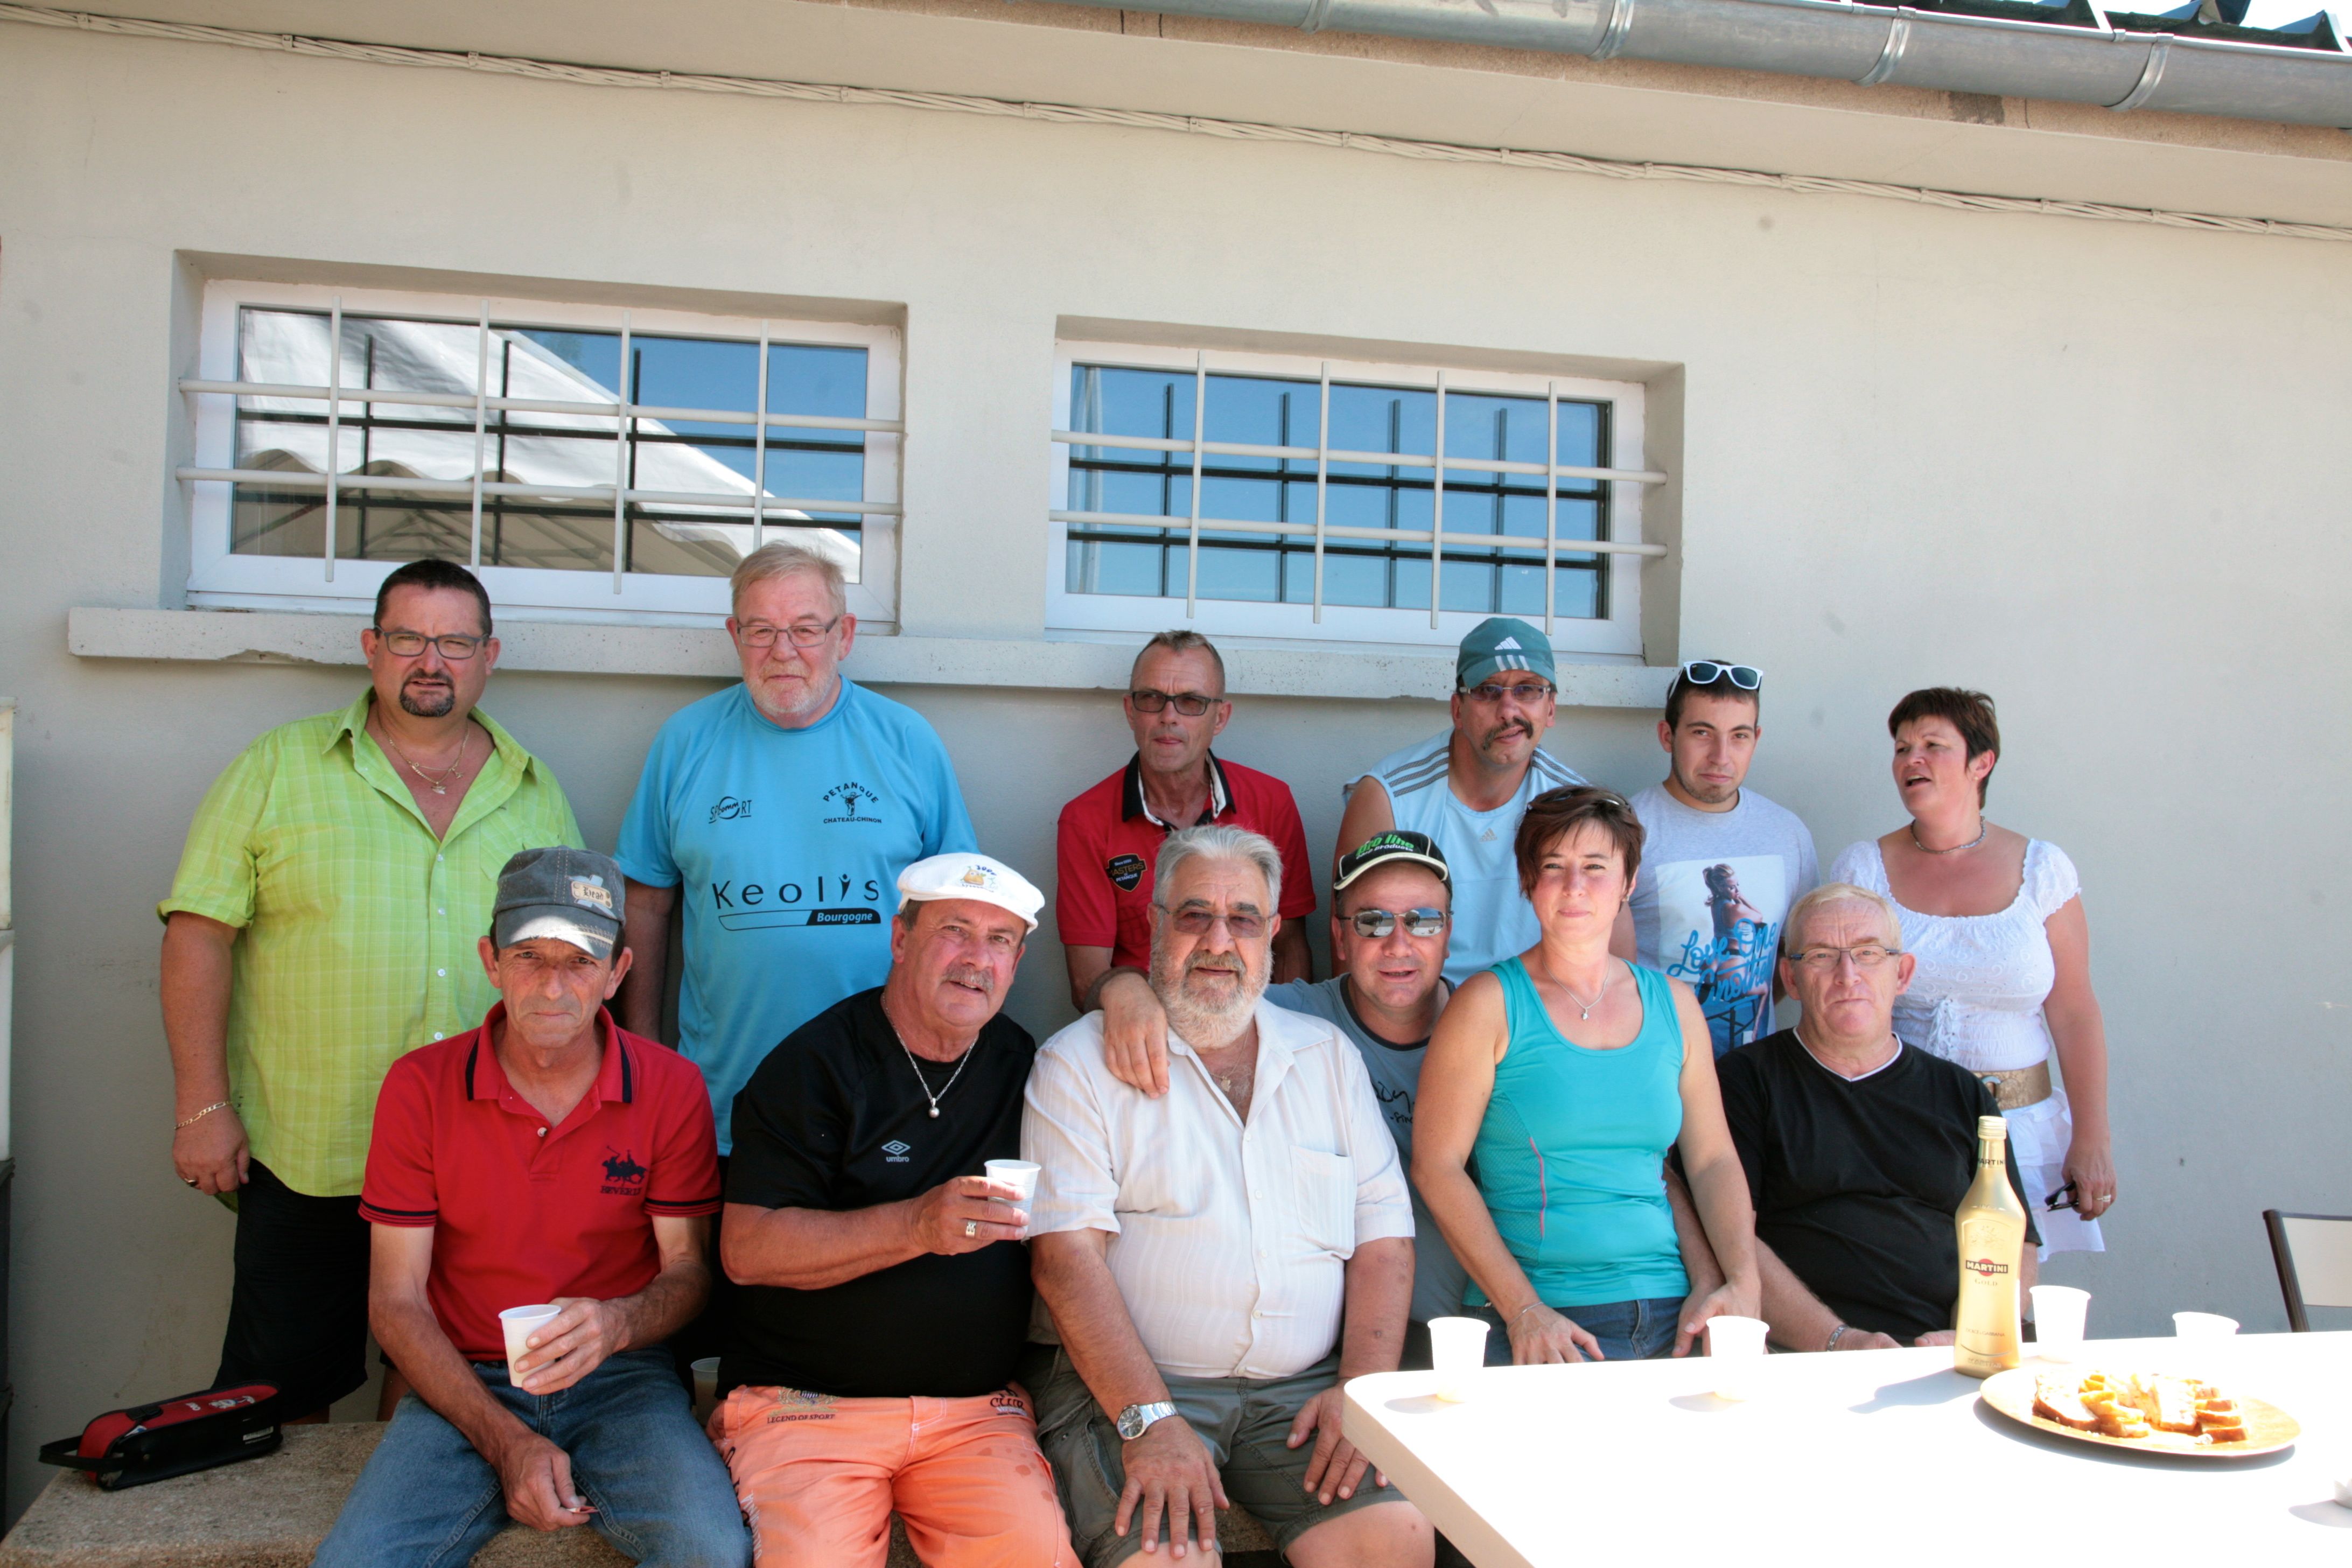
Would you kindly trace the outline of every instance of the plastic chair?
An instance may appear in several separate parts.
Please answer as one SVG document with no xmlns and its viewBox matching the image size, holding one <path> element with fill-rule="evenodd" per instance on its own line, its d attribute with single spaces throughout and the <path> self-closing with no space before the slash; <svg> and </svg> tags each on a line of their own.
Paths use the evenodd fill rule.
<svg viewBox="0 0 2352 1568">
<path fill-rule="evenodd" d="M 2306 1306 L 2352 1307 L 2352 1216 L 2292 1214 L 2268 1209 L 2263 1215 L 2292 1331 L 2310 1331 Z"/>
</svg>

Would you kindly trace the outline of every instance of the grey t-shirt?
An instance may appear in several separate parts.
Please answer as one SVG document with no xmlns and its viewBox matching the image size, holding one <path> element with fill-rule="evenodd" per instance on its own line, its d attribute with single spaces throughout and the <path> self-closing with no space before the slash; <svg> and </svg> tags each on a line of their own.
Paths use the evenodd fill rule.
<svg viewBox="0 0 2352 1568">
<path fill-rule="evenodd" d="M 1717 1057 L 1774 1033 L 1773 973 L 1782 926 L 1790 907 L 1819 880 L 1812 837 L 1800 817 L 1748 789 L 1728 813 L 1708 813 L 1685 806 L 1659 784 L 1635 795 L 1631 804 L 1646 834 L 1632 905 L 1639 963 L 1691 984 L 1707 1019 Z"/>
<path fill-rule="evenodd" d="M 1295 981 L 1268 987 L 1264 998 L 1276 1006 L 1318 1017 L 1336 1025 L 1359 1049 L 1402 1161 L 1411 1165 L 1413 1106 L 1427 1041 L 1405 1048 L 1389 1045 L 1366 1030 L 1346 1001 L 1344 975 L 1316 983 Z M 1462 1313 L 1466 1273 L 1454 1257 L 1416 1187 L 1411 1194 L 1414 1222 L 1415 1276 L 1409 1318 L 1417 1322 Z"/>
</svg>

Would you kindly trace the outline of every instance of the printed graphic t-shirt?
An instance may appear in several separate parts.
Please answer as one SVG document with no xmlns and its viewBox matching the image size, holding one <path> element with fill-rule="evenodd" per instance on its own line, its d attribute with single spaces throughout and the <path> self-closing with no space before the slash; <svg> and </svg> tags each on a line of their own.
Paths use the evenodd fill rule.
<svg viewBox="0 0 2352 1568">
<path fill-rule="evenodd" d="M 1345 975 L 1320 982 L 1294 981 L 1268 987 L 1264 999 L 1274 1005 L 1316 1016 L 1333 1024 L 1353 1043 L 1363 1061 L 1385 1121 L 1396 1143 L 1401 1163 L 1410 1169 L 1414 1105 L 1428 1039 L 1399 1047 L 1373 1036 L 1357 1016 L 1346 995 Z M 1409 1316 L 1416 1323 L 1462 1313 L 1466 1273 L 1449 1247 L 1416 1186 L 1410 1191 L 1414 1222 L 1415 1276 Z"/>
<path fill-rule="evenodd" d="M 844 1212 L 913 1198 L 956 1176 L 982 1174 L 985 1160 L 1019 1158 L 1024 1088 L 1036 1050 L 1033 1037 L 1000 1013 L 985 1026 L 961 1064 L 910 1061 L 881 1005 L 879 987 L 843 1000 L 793 1033 L 761 1066 L 737 1100 L 726 1196 L 730 1203 Z M 747 1286 L 740 1293 L 736 1330 L 719 1369 L 721 1393 L 742 1383 L 846 1398 L 982 1396 L 1005 1386 L 1025 1341 L 1034 1298 L 1027 1247 L 1001 1241 L 959 1256 L 926 1254 L 832 1287 L 809 1289 Z M 915 1079 L 919 1069 L 940 1101 L 937 1119 Z"/>
<path fill-rule="evenodd" d="M 1750 790 L 1743 790 L 1734 809 L 1720 814 L 1697 811 L 1675 799 L 1661 784 L 1636 795 L 1630 803 L 1646 832 L 1641 867 L 1631 902 L 1640 963 L 1689 984 L 1706 1016 L 1717 1057 L 1770 1034 L 1775 1026 L 1772 990 L 1776 957 L 1787 910 L 1819 881 L 1816 854 L 1811 834 L 1800 817 Z"/>
<path fill-rule="evenodd" d="M 951 764 L 937 734 L 917 712 L 845 680 L 833 710 L 808 729 L 784 730 L 761 715 L 740 683 L 688 706 L 667 721 L 655 740 L 621 831 L 615 859 L 632 880 L 678 889 L 684 921 L 678 1047 L 707 1079 L 724 1154 L 733 1099 L 768 1051 L 814 1015 L 887 978 L 897 875 L 915 859 L 978 847 Z"/>
</svg>

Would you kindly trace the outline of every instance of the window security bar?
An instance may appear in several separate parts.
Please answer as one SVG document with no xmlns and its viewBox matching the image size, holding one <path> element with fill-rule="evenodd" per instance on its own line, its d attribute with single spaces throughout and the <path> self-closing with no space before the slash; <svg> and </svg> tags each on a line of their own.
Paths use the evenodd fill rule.
<svg viewBox="0 0 2352 1568">
<path fill-rule="evenodd" d="M 1558 537 L 1558 481 L 1566 479 L 1654 485 L 1668 481 L 1664 471 L 1558 464 L 1558 385 L 1547 384 L 1547 460 L 1543 463 L 1450 457 L 1444 453 L 1445 376 L 1436 374 L 1435 424 L 1432 453 L 1374 452 L 1329 447 L 1331 367 L 1322 363 L 1319 379 L 1318 445 L 1310 447 L 1203 440 L 1206 370 L 1204 351 L 1195 358 L 1193 433 L 1191 440 L 1055 429 L 1050 439 L 1064 446 L 1188 454 L 1192 459 L 1189 516 L 1181 521 L 1165 515 L 1058 510 L 1047 514 L 1057 524 L 1187 530 L 1187 619 L 1196 616 L 1201 531 L 1295 537 L 1311 531 L 1300 523 L 1203 518 L 1201 513 L 1202 462 L 1206 454 L 1316 462 L 1313 620 L 1323 620 L 1325 545 L 1333 539 L 1431 545 L 1431 626 L 1441 626 L 1443 551 L 1541 551 L 1545 571 L 1545 634 L 1554 632 L 1557 563 L 1564 542 L 1570 555 L 1627 555 L 1656 559 L 1668 553 L 1664 544 Z M 1327 523 L 1328 473 L 1331 463 L 1433 470 L 1433 530 L 1366 528 Z M 1442 529 L 1445 477 L 1448 469 L 1477 473 L 1544 475 L 1547 528 L 1543 536 L 1460 533 Z"/>
<path fill-rule="evenodd" d="M 417 495 L 469 497 L 471 504 L 470 565 L 480 566 L 484 497 L 526 497 L 547 500 L 612 500 L 614 510 L 614 593 L 625 591 L 626 508 L 631 502 L 749 513 L 754 551 L 763 543 L 765 516 L 774 512 L 826 512 L 897 517 L 904 512 L 898 504 L 814 498 L 774 498 L 764 495 L 767 433 L 771 427 L 905 434 L 904 421 L 768 413 L 770 323 L 761 321 L 758 363 L 760 412 L 644 405 L 619 399 L 599 402 L 494 397 L 487 395 L 490 339 L 489 301 L 481 306 L 476 394 L 343 387 L 341 381 L 342 302 L 335 298 L 330 313 L 330 379 L 326 385 L 181 378 L 182 394 L 323 402 L 327 416 L 327 471 L 321 475 L 276 469 L 177 468 L 174 477 L 184 482 L 223 482 L 320 490 L 325 494 L 324 575 L 334 581 L 338 500 L 346 490 L 386 490 Z M 339 472 L 341 421 L 346 404 L 470 409 L 475 446 L 472 478 L 462 481 Z M 614 482 L 607 486 L 567 487 L 484 479 L 488 414 L 492 411 L 614 418 L 616 426 Z M 755 431 L 752 493 L 643 490 L 628 485 L 631 438 L 638 420 L 751 426 Z M 630 314 L 622 317 L 619 365 L 629 365 Z"/>
</svg>

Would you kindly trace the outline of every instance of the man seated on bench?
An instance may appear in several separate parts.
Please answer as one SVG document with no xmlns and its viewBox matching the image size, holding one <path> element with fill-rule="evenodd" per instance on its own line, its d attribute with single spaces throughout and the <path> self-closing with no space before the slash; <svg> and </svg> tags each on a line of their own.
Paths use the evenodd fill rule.
<svg viewBox="0 0 2352 1568">
<path fill-rule="evenodd" d="M 713 1123 L 700 1071 L 672 1050 L 619 1029 L 604 1007 L 628 969 L 628 950 L 616 947 L 622 873 L 605 856 L 560 847 L 520 852 L 504 868 L 481 959 L 503 997 L 478 1029 L 415 1050 L 393 1065 L 378 1100 L 360 1213 L 373 1225 L 369 1319 L 379 1343 L 412 1384 L 315 1560 L 314 1568 L 459 1567 L 505 1525 L 507 1515 L 545 1531 L 588 1523 L 646 1568 L 743 1568 L 751 1548 L 724 1467 L 695 1420 L 663 1339 L 696 1314 L 708 1295 L 707 1217 L 720 1206 Z M 509 1368 L 500 1311 L 541 1303 L 560 1306 Z"/>
<path fill-rule="evenodd" d="M 976 852 L 919 859 L 900 873 L 886 984 L 848 996 L 795 1030 L 769 1054 L 735 1099 L 721 1247 L 726 1268 L 741 1289 L 718 1381 L 727 1399 L 711 1424 L 757 1535 L 761 1568 L 883 1568 L 894 1508 L 928 1568 L 1067 1568 L 1075 1562 L 1025 1393 L 1012 1383 L 1033 1305 L 1023 1187 L 982 1173 L 986 1162 L 1018 1158 L 1024 1088 L 1036 1047 L 1031 1035 L 1001 1012 L 1044 897 L 1013 869 Z"/>
<path fill-rule="evenodd" d="M 1725 1114 L 1752 1192 L 1764 1315 L 1774 1343 L 1790 1351 L 1855 1350 L 1951 1343 L 1959 1261 L 1952 1216 L 1977 1173 L 1979 1117 L 1998 1113 L 1991 1092 L 1963 1067 L 1902 1044 L 1892 1027 L 1893 1001 L 1908 984 L 1914 969 L 1895 910 L 1882 896 L 1852 884 L 1830 883 L 1801 898 L 1786 917 L 1780 978 L 1803 1008 L 1798 1025 L 1725 1054 L 1717 1066 Z M 2021 1286 L 2032 1284 L 2035 1248 L 2024 1249 Z M 2008 1179 L 2020 1186 L 2013 1149 Z"/>
</svg>

